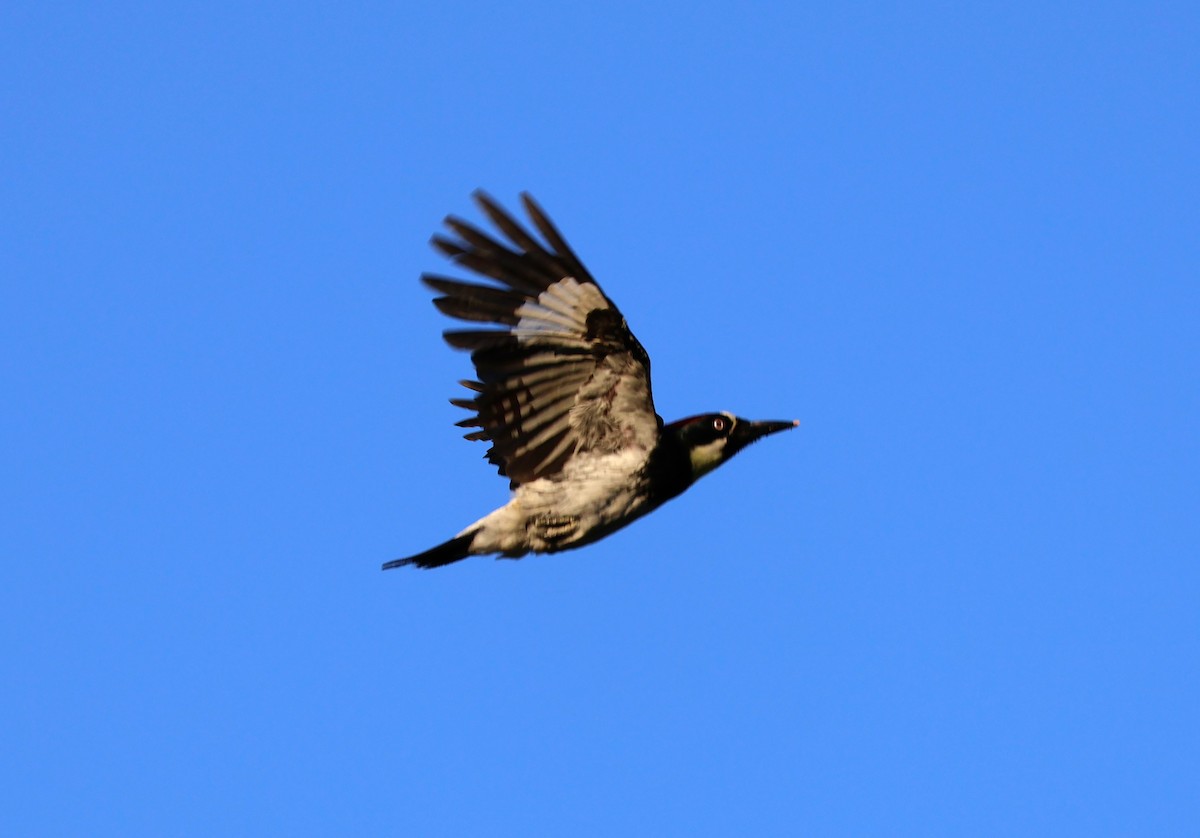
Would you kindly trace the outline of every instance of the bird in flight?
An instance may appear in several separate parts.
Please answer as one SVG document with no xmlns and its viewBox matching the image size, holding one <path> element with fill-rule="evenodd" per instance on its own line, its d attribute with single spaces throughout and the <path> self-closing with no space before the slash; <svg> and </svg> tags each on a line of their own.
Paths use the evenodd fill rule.
<svg viewBox="0 0 1200 838">
<path fill-rule="evenodd" d="M 453 215 L 444 220 L 454 237 L 435 235 L 431 243 L 456 264 L 496 283 L 484 284 L 427 274 L 421 280 L 438 294 L 434 306 L 452 318 L 496 327 L 446 331 L 449 346 L 470 351 L 477 379 L 461 381 L 474 397 L 450 400 L 472 414 L 457 424 L 470 430 L 464 438 L 491 442 L 487 457 L 510 482 L 511 500 L 445 542 L 424 552 L 384 563 L 384 570 L 407 565 L 433 569 L 478 554 L 517 558 L 530 553 L 552 553 L 589 544 L 623 527 L 685 491 L 694 482 L 764 436 L 797 426 L 799 421 L 750 421 L 726 412 L 704 414 L 665 424 L 653 407 L 649 357 L 612 301 L 607 297 L 539 205 L 526 193 L 520 197 L 541 241 L 480 190 L 473 198 L 507 240 L 503 243 Z"/>
</svg>

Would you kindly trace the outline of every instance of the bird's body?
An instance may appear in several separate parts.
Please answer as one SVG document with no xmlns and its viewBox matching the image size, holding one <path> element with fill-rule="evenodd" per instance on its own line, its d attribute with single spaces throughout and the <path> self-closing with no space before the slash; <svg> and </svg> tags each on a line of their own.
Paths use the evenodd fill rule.
<svg viewBox="0 0 1200 838">
<path fill-rule="evenodd" d="M 478 380 L 461 382 L 476 394 L 472 400 L 451 400 L 474 413 L 459 426 L 479 428 L 465 437 L 493 443 L 487 456 L 510 481 L 513 494 L 509 502 L 430 551 L 384 564 L 384 569 L 407 564 L 434 568 L 474 554 L 519 557 L 529 553 L 550 553 L 589 544 L 632 522 L 685 490 L 694 481 L 761 436 L 795 426 L 795 422 L 749 422 L 727 413 L 708 414 L 665 425 L 653 408 L 648 357 L 621 316 L 531 197 L 522 195 L 526 210 L 550 248 L 535 239 L 486 195 L 476 193 L 479 204 L 515 247 L 500 243 L 452 216 L 446 223 L 462 240 L 434 237 L 434 245 L 459 264 L 501 284 L 497 287 L 426 275 L 422 280 L 443 295 L 433 301 L 444 313 L 463 320 L 498 325 L 503 328 L 446 332 L 446 340 L 454 347 L 471 350 Z"/>
<path fill-rule="evenodd" d="M 637 449 L 594 457 L 568 465 L 559 476 L 542 478 L 519 487 L 509 502 L 474 525 L 479 530 L 474 546 L 482 551 L 513 557 L 530 552 L 555 552 L 593 542 L 641 516 L 653 508 L 647 469 L 648 452 Z"/>
</svg>

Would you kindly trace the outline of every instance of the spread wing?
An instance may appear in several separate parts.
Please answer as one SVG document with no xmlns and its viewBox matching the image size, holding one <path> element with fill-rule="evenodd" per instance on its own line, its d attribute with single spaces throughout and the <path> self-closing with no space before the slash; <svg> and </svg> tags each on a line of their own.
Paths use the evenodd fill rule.
<svg viewBox="0 0 1200 838">
<path fill-rule="evenodd" d="M 441 295 L 433 301 L 440 311 L 458 319 L 502 327 L 446 331 L 445 338 L 452 347 L 470 350 L 478 380 L 461 382 L 475 393 L 474 398 L 450 400 L 475 414 L 457 425 L 476 429 L 464 437 L 492 442 L 486 458 L 516 485 L 559 473 L 572 456 L 588 452 L 613 453 L 626 449 L 652 450 L 662 421 L 653 408 L 648 357 L 614 304 L 609 300 L 538 205 L 528 194 L 521 194 L 524 207 L 546 244 L 541 243 L 483 192 L 475 192 L 476 202 L 509 241 L 504 244 L 454 216 L 444 221 L 457 238 L 435 235 L 432 244 L 458 264 L 497 283 L 481 284 L 427 274 L 421 279 Z"/>
</svg>

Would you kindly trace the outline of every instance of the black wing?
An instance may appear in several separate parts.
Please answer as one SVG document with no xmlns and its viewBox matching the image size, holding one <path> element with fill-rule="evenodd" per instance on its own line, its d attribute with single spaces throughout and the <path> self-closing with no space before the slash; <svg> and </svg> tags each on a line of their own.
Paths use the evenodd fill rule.
<svg viewBox="0 0 1200 838">
<path fill-rule="evenodd" d="M 499 325 L 504 328 L 446 331 L 445 338 L 452 347 L 470 350 L 478 380 L 461 382 L 476 393 L 473 399 L 450 400 L 476 414 L 458 425 L 478 429 L 465 435 L 467 439 L 492 442 L 487 458 L 516 485 L 558 473 L 575 453 L 653 449 L 661 422 L 653 407 L 648 357 L 616 307 L 604 294 L 542 210 L 527 193 L 521 196 L 526 211 L 549 247 L 536 239 L 481 190 L 473 197 L 511 244 L 501 243 L 452 215 L 444 221 L 458 239 L 435 235 L 432 244 L 458 264 L 499 284 L 485 285 L 425 274 L 421 280 L 442 295 L 433 301 L 443 313 L 462 320 Z"/>
</svg>

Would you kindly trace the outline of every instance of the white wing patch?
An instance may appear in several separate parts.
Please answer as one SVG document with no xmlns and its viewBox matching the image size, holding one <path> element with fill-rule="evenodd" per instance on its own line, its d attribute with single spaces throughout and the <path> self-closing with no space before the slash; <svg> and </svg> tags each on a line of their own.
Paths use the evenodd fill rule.
<svg viewBox="0 0 1200 838">
<path fill-rule="evenodd" d="M 586 333 L 586 316 L 591 310 L 606 307 L 608 303 L 593 283 L 580 284 L 574 277 L 565 277 L 551 285 L 539 295 L 535 303 L 524 303 L 515 312 L 519 319 L 512 332 L 520 341 L 545 337 L 549 334 L 561 335 L 576 340 L 580 334 Z"/>
</svg>

